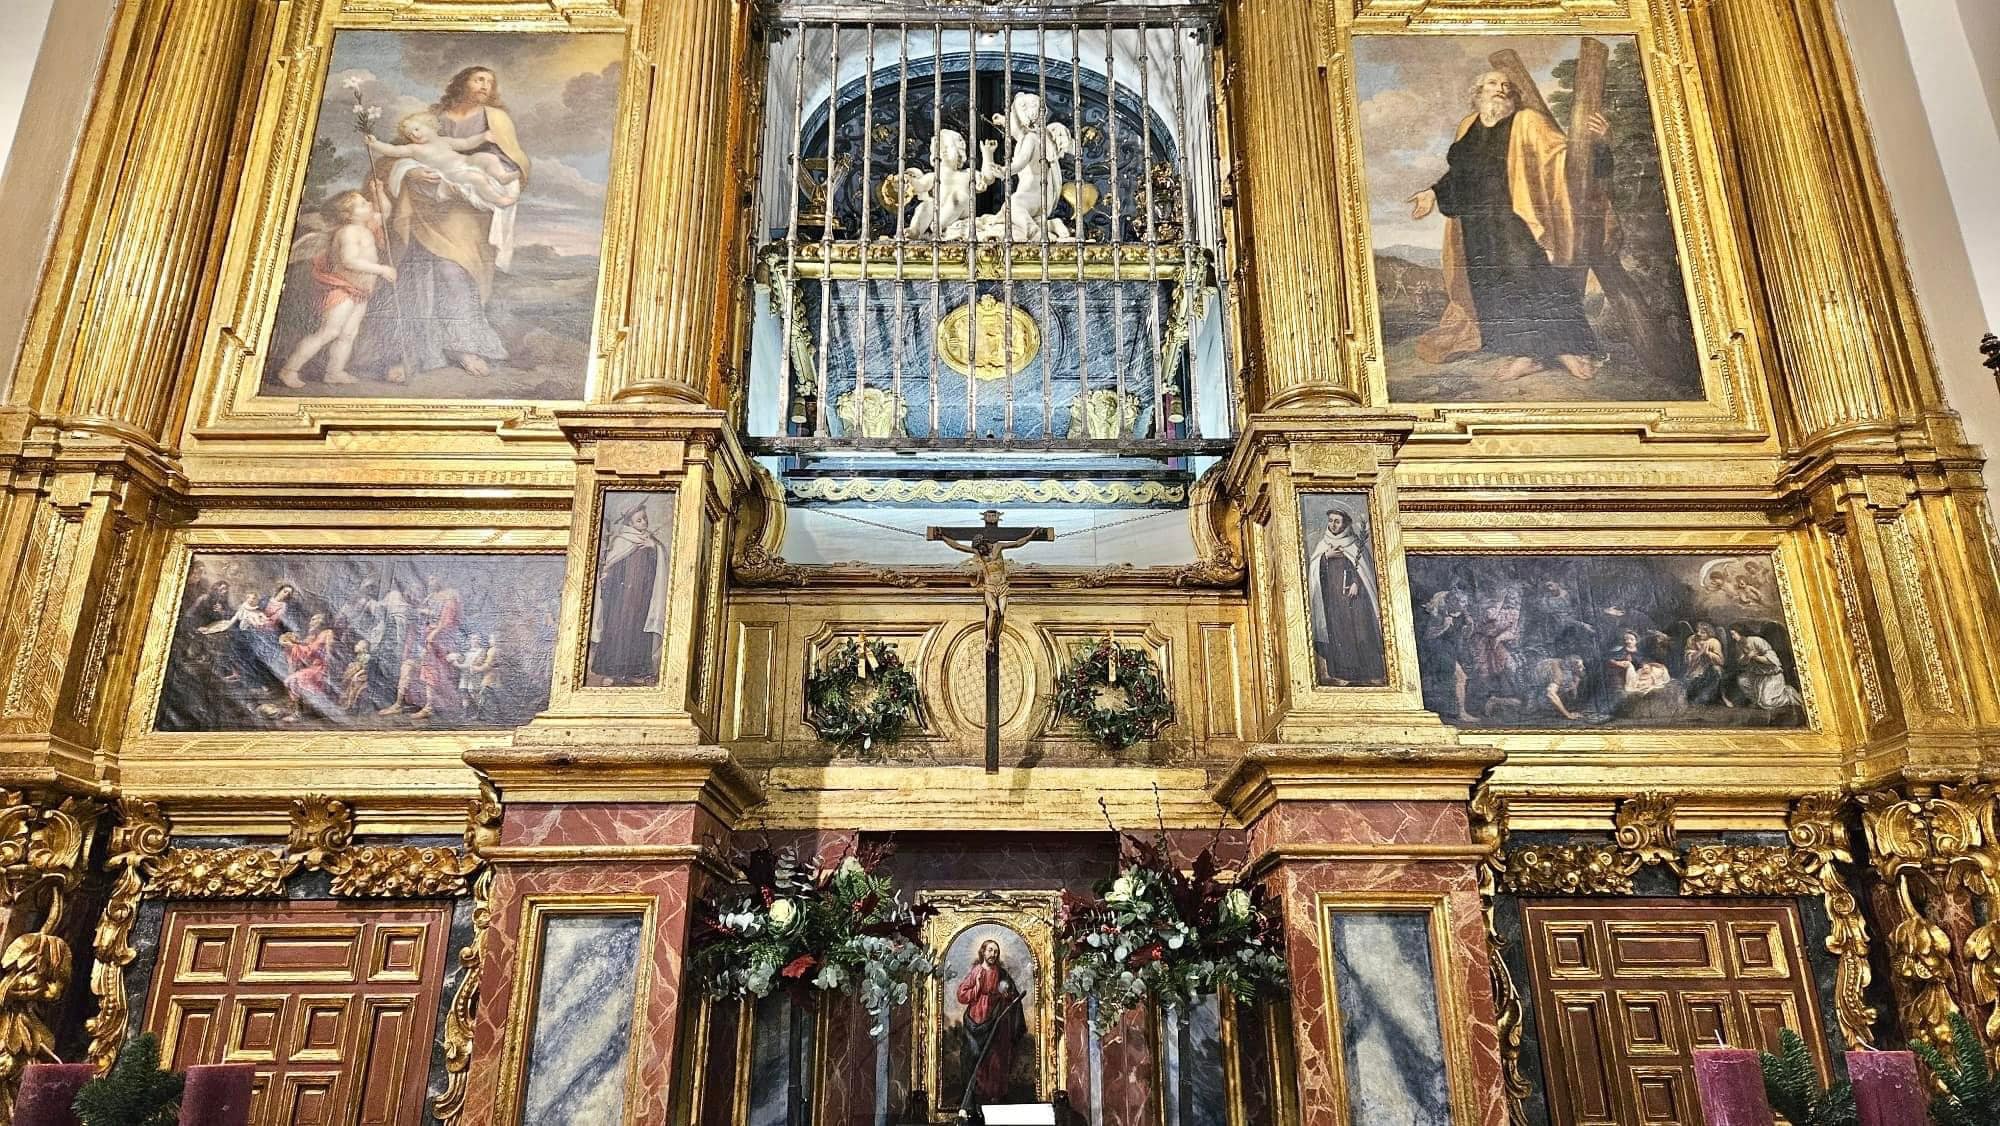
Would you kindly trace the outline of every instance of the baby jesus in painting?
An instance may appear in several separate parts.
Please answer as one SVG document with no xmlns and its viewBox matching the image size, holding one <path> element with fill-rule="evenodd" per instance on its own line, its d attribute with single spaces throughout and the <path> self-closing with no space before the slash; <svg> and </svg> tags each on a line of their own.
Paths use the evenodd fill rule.
<svg viewBox="0 0 2000 1126">
<path fill-rule="evenodd" d="M 277 376 L 280 383 L 292 389 L 302 388 L 301 369 L 323 351 L 329 352 L 323 382 L 330 384 L 351 384 L 357 381 L 346 371 L 372 294 L 379 280 L 396 281 L 397 270 L 381 262 L 377 229 L 378 213 L 367 196 L 355 190 L 336 196 L 327 209 L 336 226 L 325 237 L 324 248 L 311 261 L 312 278 L 321 288 L 319 326 L 296 344 Z"/>
<path fill-rule="evenodd" d="M 416 113 L 399 123 L 400 144 L 388 144 L 368 135 L 364 140 L 375 158 L 397 160 L 390 173 L 394 191 L 399 191 L 401 179 L 418 166 L 432 171 L 471 203 L 487 211 L 512 207 L 519 201 L 521 173 L 496 151 L 479 151 L 496 143 L 492 131 L 465 138 L 442 137 L 437 118 L 429 113 Z"/>
</svg>

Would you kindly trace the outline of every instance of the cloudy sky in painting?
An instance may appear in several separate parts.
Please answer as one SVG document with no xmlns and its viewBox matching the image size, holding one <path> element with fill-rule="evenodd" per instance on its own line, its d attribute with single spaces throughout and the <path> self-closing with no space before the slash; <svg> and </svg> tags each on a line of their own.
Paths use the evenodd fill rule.
<svg viewBox="0 0 2000 1126">
<path fill-rule="evenodd" d="M 532 177 L 520 203 L 518 237 L 520 245 L 546 244 L 567 255 L 598 254 L 624 52 L 623 37 L 613 34 L 562 34 L 345 31 L 336 36 L 317 133 L 359 165 L 366 158 L 354 128 L 355 91 L 348 88 L 350 80 L 359 80 L 362 103 L 383 110 L 374 132 L 383 141 L 395 142 L 395 123 L 405 115 L 431 108 L 453 75 L 466 66 L 487 66 L 499 76 L 501 102 L 513 117 L 524 149 L 533 161 Z"/>
<path fill-rule="evenodd" d="M 1421 247 L 1434 253 L 1443 246 L 1444 221 L 1436 215 L 1421 221 L 1410 220 L 1408 197 L 1434 183 L 1445 170 L 1445 154 L 1461 121 L 1469 114 L 1472 83 L 1490 68 L 1488 56 L 1509 47 L 1516 51 L 1545 93 L 1554 87 L 1551 73 L 1557 62 L 1576 55 L 1578 39 L 1564 36 L 1397 36 L 1356 36 L 1354 50 L 1365 175 L 1369 196 L 1373 243 L 1378 252 L 1397 246 Z M 1619 37 L 1599 37 L 1613 46 Z"/>
</svg>

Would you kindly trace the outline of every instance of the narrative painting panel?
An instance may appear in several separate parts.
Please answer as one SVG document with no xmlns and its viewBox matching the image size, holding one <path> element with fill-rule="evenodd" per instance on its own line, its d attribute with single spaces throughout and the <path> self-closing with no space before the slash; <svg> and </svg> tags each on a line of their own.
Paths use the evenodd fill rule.
<svg viewBox="0 0 2000 1126">
<path fill-rule="evenodd" d="M 1633 36 L 1462 36 L 1356 36 L 1354 48 L 1359 114 L 1386 371 L 1391 399 L 1407 402 L 1695 401 L 1704 391 L 1639 43 Z"/>
<path fill-rule="evenodd" d="M 560 555 L 271 552 L 198 552 L 191 558 L 163 678 L 155 729 L 165 732 L 277 730 L 431 730 L 512 728 L 528 721 L 548 705 L 564 563 Z"/>
<path fill-rule="evenodd" d="M 262 382 L 262 394 L 458 400 L 571 400 L 582 398 L 589 357 L 614 124 L 623 69 L 623 38 L 616 35 L 345 31 L 335 39 Z"/>
<path fill-rule="evenodd" d="M 1514 556 L 1412 554 L 1408 562 L 1426 706 L 1454 725 L 1506 727 L 1796 727 L 1805 725 L 1799 673 L 1773 562 L 1768 555 Z"/>
</svg>

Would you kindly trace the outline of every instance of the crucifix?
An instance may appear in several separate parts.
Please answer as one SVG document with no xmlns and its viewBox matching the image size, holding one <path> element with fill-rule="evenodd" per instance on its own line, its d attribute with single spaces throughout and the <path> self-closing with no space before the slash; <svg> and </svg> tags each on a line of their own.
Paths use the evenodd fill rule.
<svg viewBox="0 0 2000 1126">
<path fill-rule="evenodd" d="M 985 704 L 986 772 L 999 772 L 999 647 L 1008 589 L 1008 563 L 1003 552 L 1034 542 L 1051 542 L 1055 537 L 1049 527 L 1008 528 L 1000 526 L 1001 513 L 995 509 L 982 512 L 983 525 L 971 527 L 928 527 L 926 538 L 970 555 L 974 572 L 973 583 L 982 593 L 985 604 Z"/>
</svg>

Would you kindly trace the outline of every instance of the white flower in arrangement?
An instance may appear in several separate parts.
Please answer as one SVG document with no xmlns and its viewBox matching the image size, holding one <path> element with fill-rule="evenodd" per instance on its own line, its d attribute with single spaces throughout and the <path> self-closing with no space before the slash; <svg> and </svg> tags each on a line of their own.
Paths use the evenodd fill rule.
<svg viewBox="0 0 2000 1126">
<path fill-rule="evenodd" d="M 1221 906 L 1221 914 L 1225 919 L 1235 922 L 1247 921 L 1252 914 L 1253 906 L 1249 892 L 1242 888 L 1234 888 L 1224 895 Z"/>
<path fill-rule="evenodd" d="M 799 908 L 793 900 L 780 898 L 774 901 L 767 910 L 773 928 L 781 933 L 789 929 L 798 922 L 800 915 Z"/>
<path fill-rule="evenodd" d="M 850 855 L 843 860 L 838 869 L 838 875 L 842 877 L 851 877 L 863 874 L 863 868 L 861 862 L 855 857 Z"/>
<path fill-rule="evenodd" d="M 1120 875 L 1114 881 L 1110 890 L 1104 897 L 1107 903 L 1127 902 L 1131 901 L 1136 890 L 1135 881 L 1128 875 Z"/>
</svg>

